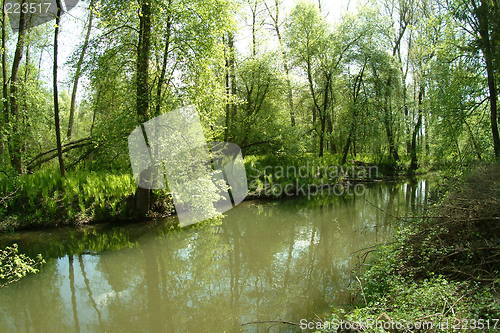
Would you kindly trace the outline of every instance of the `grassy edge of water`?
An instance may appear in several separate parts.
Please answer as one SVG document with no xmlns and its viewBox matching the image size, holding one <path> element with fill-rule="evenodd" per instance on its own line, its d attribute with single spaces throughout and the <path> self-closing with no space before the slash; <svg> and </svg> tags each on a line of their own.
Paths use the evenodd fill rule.
<svg viewBox="0 0 500 333">
<path fill-rule="evenodd" d="M 500 166 L 496 164 L 478 166 L 459 179 L 451 180 L 439 190 L 438 198 L 424 217 L 418 217 L 399 221 L 394 242 L 377 248 L 368 263 L 360 266 L 353 274 L 354 285 L 353 292 L 358 300 L 352 308 L 335 308 L 330 316 L 317 326 L 317 332 L 420 332 L 450 332 L 459 330 L 474 331 L 496 331 L 500 326 L 500 299 L 497 287 L 500 282 L 500 269 L 499 265 L 500 247 L 498 224 L 500 217 L 499 181 L 500 177 Z"/>
<path fill-rule="evenodd" d="M 132 175 L 126 172 L 120 173 L 115 172 L 78 170 L 68 173 L 65 177 L 61 177 L 57 169 L 49 168 L 32 174 L 17 176 L 0 175 L 0 232 L 13 231 L 25 229 L 36 229 L 70 225 L 75 226 L 105 222 L 129 222 L 137 219 L 135 212 L 135 198 L 136 186 Z M 287 155 L 279 156 L 246 156 L 245 162 L 249 183 L 249 199 L 281 199 L 285 195 L 275 195 L 272 189 L 278 188 L 282 189 L 286 188 L 298 196 L 302 195 L 297 189 L 309 190 L 313 185 L 316 192 L 348 180 L 377 181 L 394 178 L 402 175 L 402 169 L 394 167 L 391 163 L 382 161 L 373 162 L 368 156 L 361 161 L 352 161 L 340 166 L 338 156 L 328 154 L 321 158 L 310 154 L 296 156 Z M 164 191 L 152 191 L 152 205 L 148 217 L 156 218 L 174 215 L 175 211 L 171 195 Z"/>
</svg>

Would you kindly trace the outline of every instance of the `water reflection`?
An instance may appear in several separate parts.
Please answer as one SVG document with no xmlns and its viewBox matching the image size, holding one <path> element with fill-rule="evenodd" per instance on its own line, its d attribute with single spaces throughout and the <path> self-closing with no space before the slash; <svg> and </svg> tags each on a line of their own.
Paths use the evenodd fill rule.
<svg viewBox="0 0 500 333">
<path fill-rule="evenodd" d="M 289 200 L 278 202 L 247 202 L 230 212 L 222 225 L 217 227 L 167 232 L 172 223 L 140 224 L 117 227 L 101 226 L 79 230 L 66 229 L 47 232 L 27 232 L 1 237 L 2 245 L 16 241 L 26 251 L 51 257 L 40 274 L 26 279 L 8 288 L 0 289 L 0 332 L 298 332 L 295 327 L 288 325 L 256 324 L 241 326 L 242 323 L 280 319 L 294 321 L 326 313 L 331 305 L 349 304 L 352 297 L 348 291 L 350 273 L 356 258 L 354 252 L 390 237 L 393 217 L 409 214 L 421 206 L 428 194 L 428 183 L 422 181 L 407 184 L 373 184 L 364 196 L 335 198 L 325 197 L 312 200 Z"/>
</svg>

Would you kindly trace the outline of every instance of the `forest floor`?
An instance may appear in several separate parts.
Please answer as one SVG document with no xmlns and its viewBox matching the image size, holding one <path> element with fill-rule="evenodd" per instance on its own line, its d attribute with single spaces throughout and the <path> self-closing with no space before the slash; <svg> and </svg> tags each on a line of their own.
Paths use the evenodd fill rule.
<svg viewBox="0 0 500 333">
<path fill-rule="evenodd" d="M 326 332 L 343 323 L 338 332 L 364 331 L 369 332 L 413 332 L 417 331 L 436 332 L 449 332 L 458 330 L 475 331 L 497 331 L 500 327 L 500 301 L 498 287 L 500 280 L 500 164 L 480 165 L 459 179 L 450 179 L 436 191 L 433 205 L 424 216 L 399 221 L 398 229 L 394 243 L 369 250 L 362 256 L 364 262 L 369 254 L 375 254 L 367 268 L 359 268 L 352 275 L 356 286 L 352 292 L 358 297 L 357 306 L 351 309 L 338 309 L 320 325 Z M 360 267 L 367 265 L 361 262 Z"/>
</svg>

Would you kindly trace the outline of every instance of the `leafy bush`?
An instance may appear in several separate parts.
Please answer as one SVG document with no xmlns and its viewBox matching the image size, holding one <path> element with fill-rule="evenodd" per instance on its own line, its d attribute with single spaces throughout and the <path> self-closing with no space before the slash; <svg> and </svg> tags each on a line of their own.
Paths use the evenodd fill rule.
<svg viewBox="0 0 500 333">
<path fill-rule="evenodd" d="M 38 268 L 45 262 L 40 255 L 33 259 L 24 254 L 20 253 L 17 244 L 14 244 L 13 246 L 0 249 L 0 288 L 16 282 L 29 274 L 35 274 L 39 272 Z"/>
</svg>

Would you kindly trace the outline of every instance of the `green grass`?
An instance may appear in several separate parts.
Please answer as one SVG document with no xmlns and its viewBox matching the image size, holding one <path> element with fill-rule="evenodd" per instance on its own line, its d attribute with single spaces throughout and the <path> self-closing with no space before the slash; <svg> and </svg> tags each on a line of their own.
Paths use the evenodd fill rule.
<svg viewBox="0 0 500 333">
<path fill-rule="evenodd" d="M 127 199 L 134 194 L 136 186 L 132 176 L 128 174 L 119 175 L 101 172 L 93 172 L 81 171 L 70 173 L 64 178 L 60 176 L 58 172 L 49 169 L 40 171 L 34 174 L 10 178 L 4 176 L 0 178 L 0 197 L 5 198 L 0 204 L 0 220 L 4 220 L 0 229 L 16 229 L 28 226 L 36 226 L 66 224 L 79 224 L 97 220 L 120 217 L 127 218 Z"/>
</svg>

